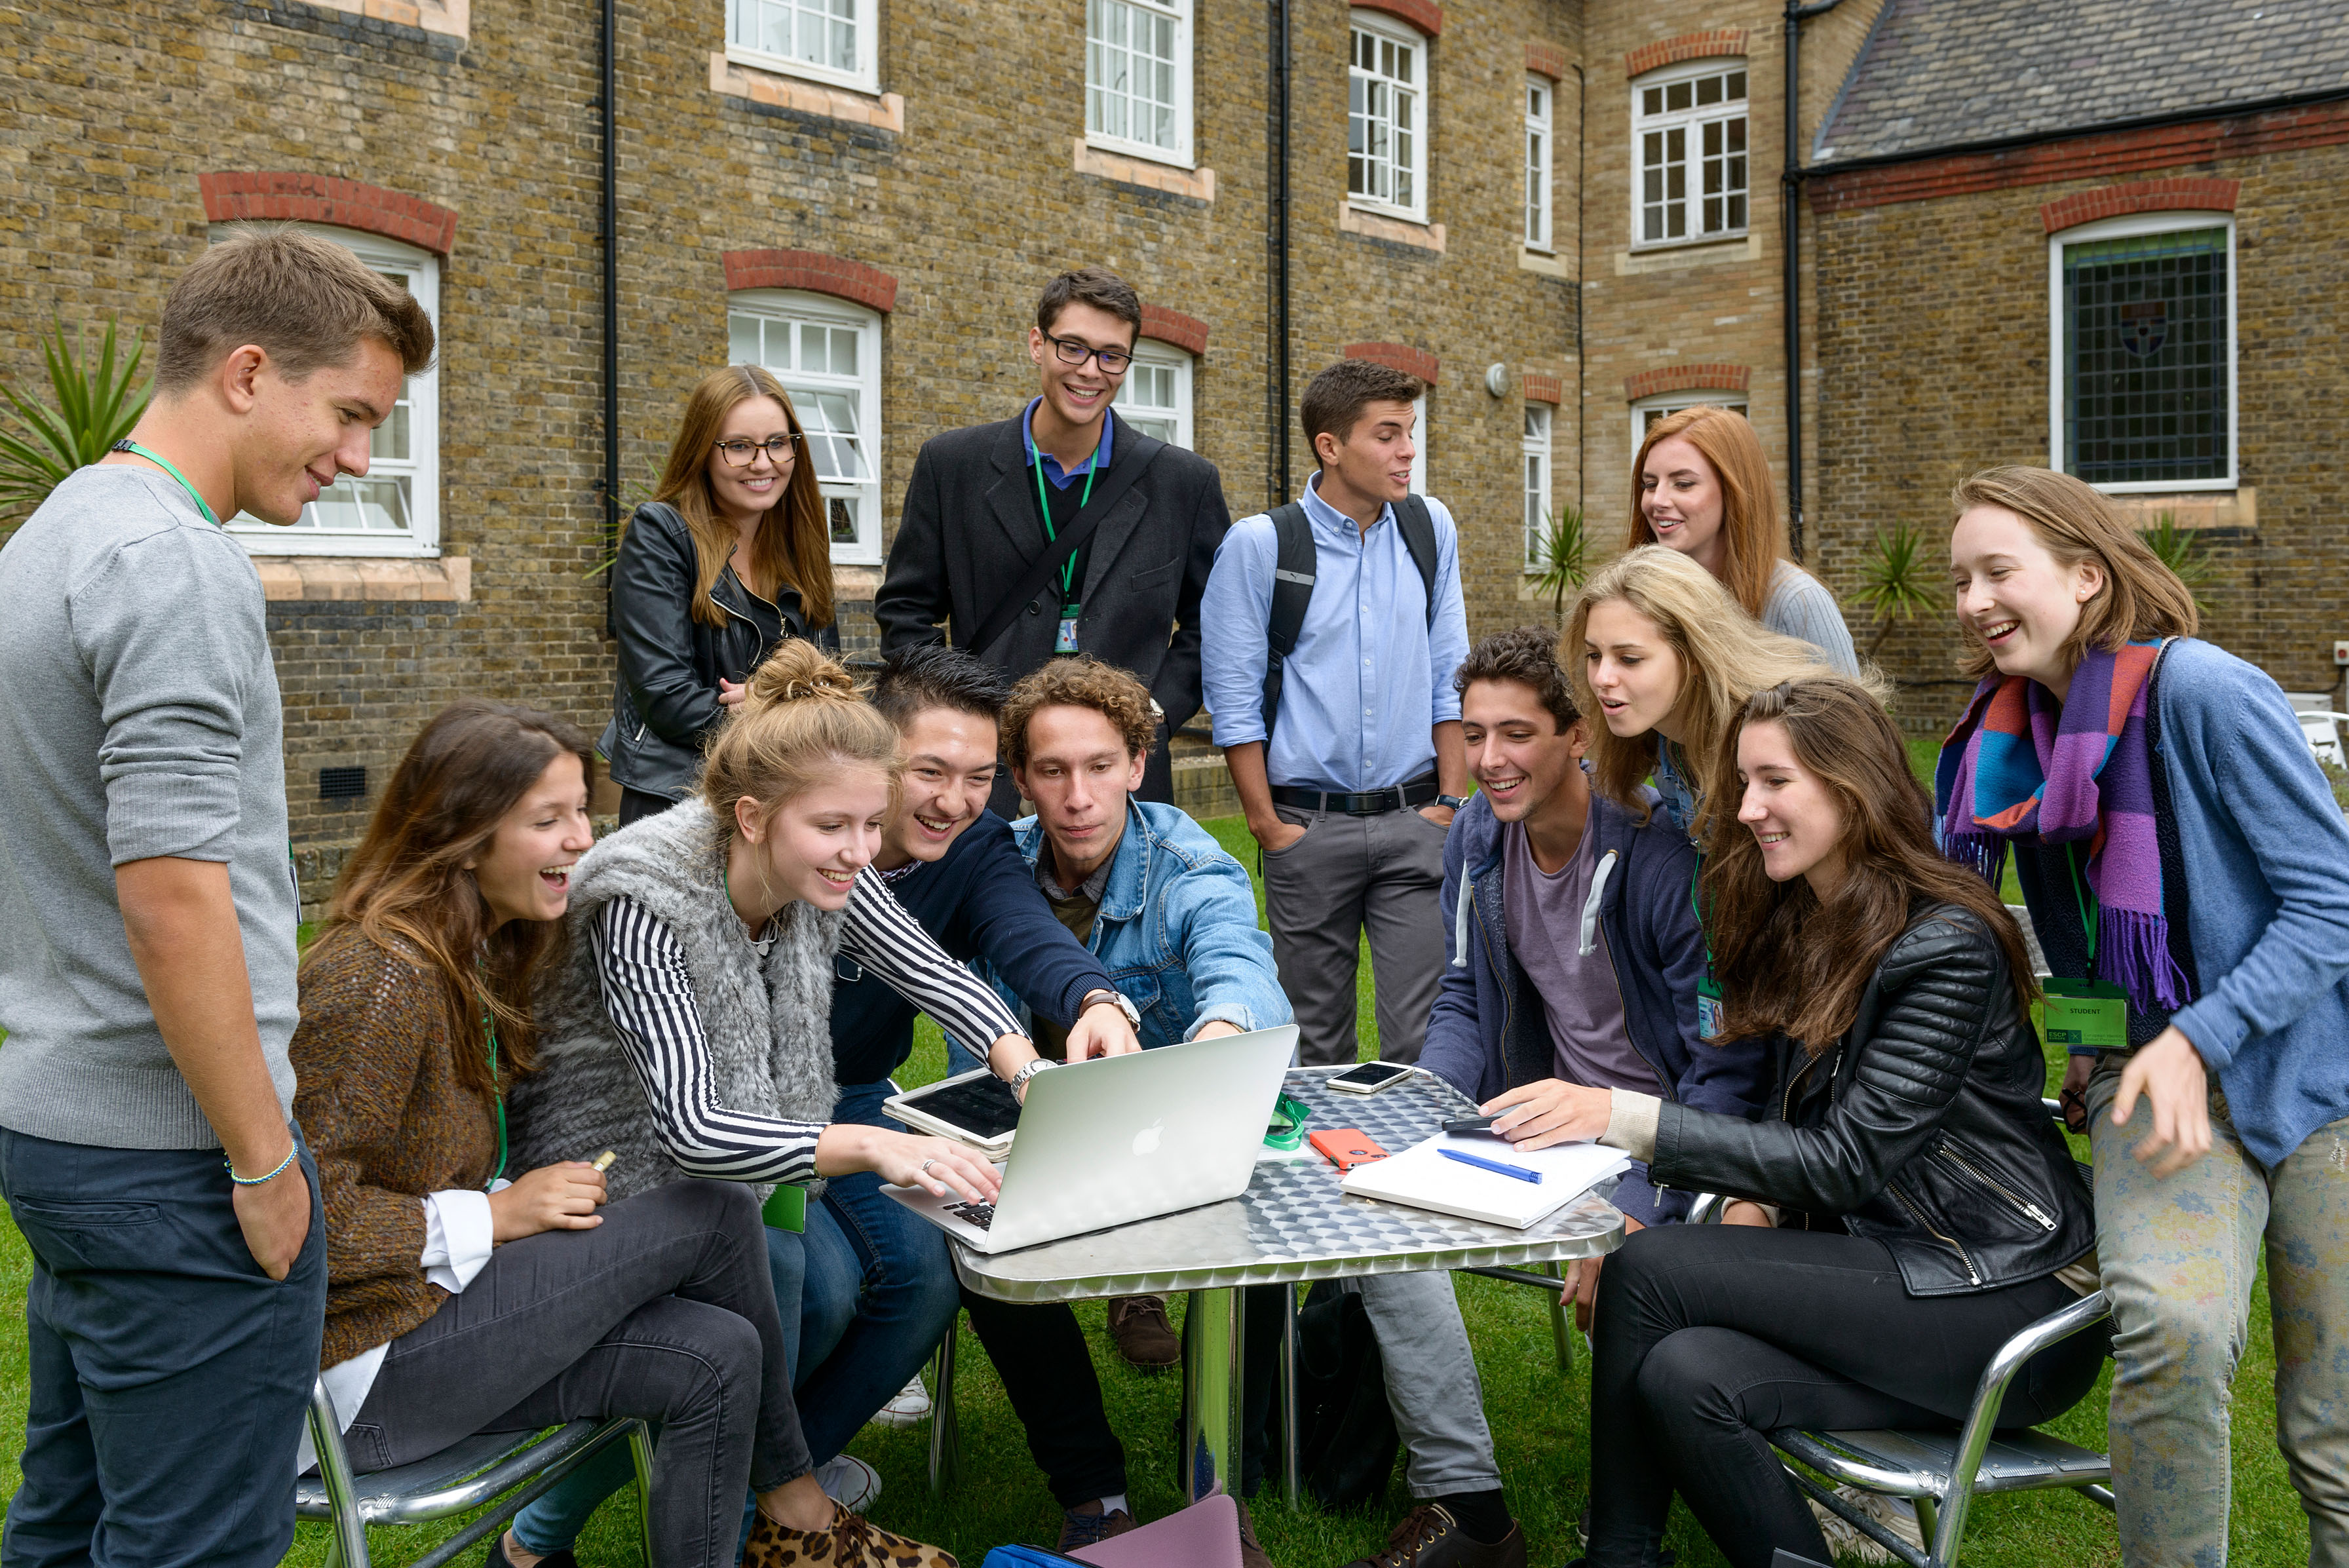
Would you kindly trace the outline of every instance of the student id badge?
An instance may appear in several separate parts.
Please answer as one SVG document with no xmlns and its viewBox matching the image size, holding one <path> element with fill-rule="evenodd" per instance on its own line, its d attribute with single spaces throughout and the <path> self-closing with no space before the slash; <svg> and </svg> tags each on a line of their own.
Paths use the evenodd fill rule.
<svg viewBox="0 0 2349 1568">
<path fill-rule="evenodd" d="M 2087 1054 L 2105 1050 L 2122 1050 L 2127 1046 L 2127 1003 L 2125 991 L 2110 982 L 2051 977 L 2044 984 L 2044 1000 L 2040 1007 L 2044 1038 L 2048 1044 L 2064 1046 L 2072 1054 Z"/>
<path fill-rule="evenodd" d="M 1697 1008 L 1700 1039 L 1715 1040 L 1721 1033 L 1722 1016 L 1722 992 L 1717 984 L 1709 974 L 1699 981 Z"/>
<path fill-rule="evenodd" d="M 1072 654 L 1079 651 L 1077 634 L 1079 607 L 1068 605 L 1059 621 L 1053 651 L 1057 654 Z"/>
<path fill-rule="evenodd" d="M 802 1185 L 779 1184 L 762 1207 L 762 1221 L 769 1227 L 796 1233 L 805 1231 L 807 1190 Z"/>
</svg>

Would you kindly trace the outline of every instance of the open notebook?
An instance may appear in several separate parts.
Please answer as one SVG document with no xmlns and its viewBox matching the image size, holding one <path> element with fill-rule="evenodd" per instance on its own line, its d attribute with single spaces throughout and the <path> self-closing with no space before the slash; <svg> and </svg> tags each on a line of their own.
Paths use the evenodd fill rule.
<svg viewBox="0 0 2349 1568">
<path fill-rule="evenodd" d="M 1385 1159 L 1357 1168 L 1340 1182 L 1344 1192 L 1521 1229 L 1533 1225 L 1580 1197 L 1593 1185 L 1625 1169 L 1631 1161 L 1623 1152 L 1592 1143 L 1568 1143 L 1528 1153 L 1486 1134 L 1440 1134 Z M 1487 1159 L 1540 1171 L 1544 1179 L 1538 1185 L 1443 1158 L 1436 1150 L 1447 1147 Z"/>
</svg>

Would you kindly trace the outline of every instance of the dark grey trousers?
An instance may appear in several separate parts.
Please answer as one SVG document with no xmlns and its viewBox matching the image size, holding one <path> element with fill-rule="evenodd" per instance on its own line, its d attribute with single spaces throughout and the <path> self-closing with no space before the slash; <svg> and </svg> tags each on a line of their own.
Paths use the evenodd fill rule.
<svg viewBox="0 0 2349 1568">
<path fill-rule="evenodd" d="M 391 1345 L 370 1393 L 345 1436 L 354 1468 L 365 1471 L 417 1460 L 473 1432 L 531 1429 L 579 1418 L 632 1415 L 660 1423 L 650 1507 L 656 1560 L 666 1568 L 723 1568 L 736 1561 L 746 1488 L 766 1491 L 812 1469 L 792 1401 L 761 1220 L 749 1187 L 688 1179 L 605 1207 L 599 1228 L 546 1232 L 500 1247 L 466 1290 Z"/>
<path fill-rule="evenodd" d="M 1304 836 L 1286 849 L 1263 855 L 1267 913 L 1280 981 L 1301 1032 L 1301 1061 L 1309 1066 L 1357 1060 L 1357 984 L 1361 942 L 1366 933 L 1373 968 L 1380 1058 L 1406 1064 L 1417 1061 L 1445 961 L 1440 902 L 1445 831 L 1413 809 L 1360 817 L 1279 807 L 1280 820 L 1307 827 Z"/>
</svg>

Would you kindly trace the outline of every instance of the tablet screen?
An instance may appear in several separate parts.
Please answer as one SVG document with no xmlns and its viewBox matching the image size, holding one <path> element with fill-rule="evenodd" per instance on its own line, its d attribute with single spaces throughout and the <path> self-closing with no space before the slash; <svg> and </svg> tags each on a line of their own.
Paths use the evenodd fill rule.
<svg viewBox="0 0 2349 1568">
<path fill-rule="evenodd" d="M 917 1090 L 900 1096 L 905 1104 L 981 1139 L 993 1139 L 1017 1128 L 1021 1106 L 1009 1086 L 991 1073 L 985 1075 Z"/>
</svg>

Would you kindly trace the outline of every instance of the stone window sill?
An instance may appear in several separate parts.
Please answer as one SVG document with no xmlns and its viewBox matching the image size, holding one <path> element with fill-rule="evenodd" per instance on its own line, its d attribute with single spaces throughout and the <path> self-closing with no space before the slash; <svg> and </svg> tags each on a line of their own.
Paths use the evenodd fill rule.
<svg viewBox="0 0 2349 1568">
<path fill-rule="evenodd" d="M 1516 264 L 1521 269 L 1548 277 L 1570 280 L 1573 275 L 1567 262 L 1557 254 L 1521 248 Z"/>
<path fill-rule="evenodd" d="M 1212 169 L 1183 167 L 1092 146 L 1083 137 L 1074 138 L 1072 168 L 1076 172 L 1182 196 L 1206 204 L 1215 201 L 1216 174 Z"/>
<path fill-rule="evenodd" d="M 1445 227 L 1440 223 L 1425 223 L 1365 211 L 1350 201 L 1340 202 L 1340 229 L 1345 232 L 1443 254 L 1446 249 Z"/>
<path fill-rule="evenodd" d="M 2172 514 L 2178 527 L 2187 529 L 2230 528 L 2251 530 L 2257 528 L 2256 487 L 2245 485 L 2231 489 L 2193 492 L 2106 493 L 2106 500 L 2138 529 L 2150 528 L 2161 514 Z"/>
<path fill-rule="evenodd" d="M 1619 276 L 1687 269 L 1718 263 L 1754 262 L 1761 259 L 1761 240 L 1758 234 L 1749 234 L 1742 238 L 1693 242 L 1668 246 L 1661 245 L 1618 251 L 1615 255 L 1615 273 Z"/>
<path fill-rule="evenodd" d="M 465 40 L 469 38 L 470 0 L 316 0 L 317 4 L 330 9 Z"/>
<path fill-rule="evenodd" d="M 882 572 L 878 567 L 836 565 L 833 568 L 834 603 L 868 602 L 875 598 L 882 578 Z"/>
<path fill-rule="evenodd" d="M 902 134 L 904 128 L 904 98 L 896 93 L 872 95 L 799 78 L 731 60 L 723 50 L 710 54 L 709 88 L 714 93 Z"/>
<path fill-rule="evenodd" d="M 301 556 L 256 556 L 253 557 L 268 601 L 368 601 L 471 603 L 471 557 L 449 556 L 429 559 Z"/>
</svg>

